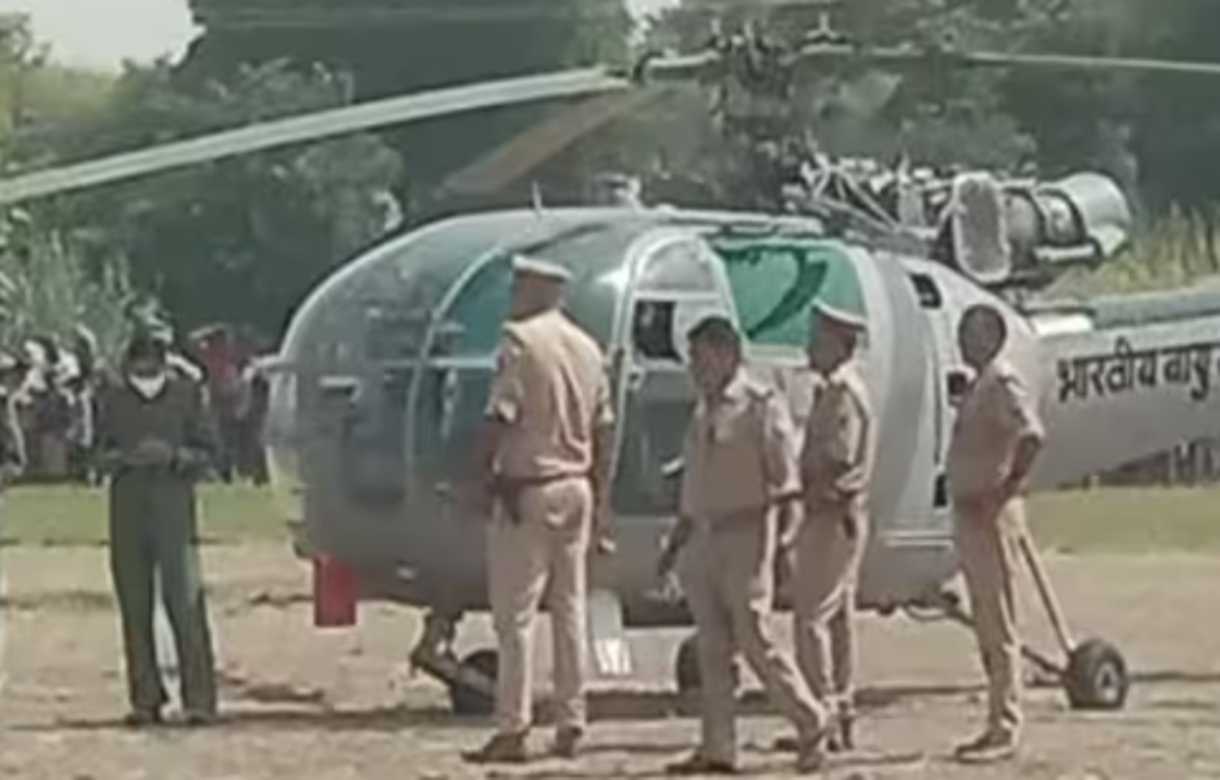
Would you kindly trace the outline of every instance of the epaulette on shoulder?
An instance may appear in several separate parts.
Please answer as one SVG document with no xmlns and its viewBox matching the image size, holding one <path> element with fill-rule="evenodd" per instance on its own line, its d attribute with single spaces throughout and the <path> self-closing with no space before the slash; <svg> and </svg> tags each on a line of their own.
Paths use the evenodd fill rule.
<svg viewBox="0 0 1220 780">
<path fill-rule="evenodd" d="M 503 324 L 502 331 L 503 337 L 521 344 L 525 342 L 526 323 L 515 321 L 507 321 Z"/>
<path fill-rule="evenodd" d="M 753 380 L 749 380 L 745 384 L 744 388 L 747 396 L 753 401 L 758 402 L 766 402 L 776 395 L 776 389 L 770 385 Z"/>
</svg>

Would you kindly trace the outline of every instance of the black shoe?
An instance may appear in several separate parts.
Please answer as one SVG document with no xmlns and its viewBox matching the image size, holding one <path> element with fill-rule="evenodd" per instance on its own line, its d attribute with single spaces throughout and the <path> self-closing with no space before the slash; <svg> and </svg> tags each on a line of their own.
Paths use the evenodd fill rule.
<svg viewBox="0 0 1220 780">
<path fill-rule="evenodd" d="M 557 732 L 556 739 L 552 748 L 552 754 L 560 758 L 571 759 L 576 757 L 579 751 L 579 745 L 584 735 L 584 729 L 577 727 L 569 726 L 560 728 Z"/>
<path fill-rule="evenodd" d="M 800 746 L 795 769 L 798 774 L 810 774 L 822 771 L 826 763 L 827 745 L 828 740 L 823 736 L 812 740 Z"/>
<path fill-rule="evenodd" d="M 837 739 L 831 738 L 828 749 L 832 752 L 847 752 L 855 750 L 854 729 L 854 725 L 855 719 L 854 715 L 841 715 L 839 719 L 839 733 Z"/>
<path fill-rule="evenodd" d="M 991 764 L 1013 759 L 1018 752 L 1019 742 L 1015 737 L 1008 737 L 1000 735 L 991 735 L 988 739 L 960 747 L 955 753 L 955 757 L 960 763 L 969 764 Z"/>
<path fill-rule="evenodd" d="M 991 731 L 986 731 L 978 736 L 968 741 L 958 744 L 954 749 L 954 756 L 959 757 L 964 754 L 975 753 L 988 747 L 995 741 L 995 737 Z"/>
<path fill-rule="evenodd" d="M 123 717 L 123 724 L 130 728 L 141 728 L 162 725 L 163 719 L 160 707 L 156 708 L 144 708 L 134 709 Z"/>
<path fill-rule="evenodd" d="M 510 735 L 496 734 L 483 747 L 476 751 L 463 753 L 462 757 L 465 762 L 478 764 L 499 763 L 509 763 L 518 764 L 525 763 L 528 759 L 525 734 Z"/>
<path fill-rule="evenodd" d="M 205 727 L 213 725 L 217 722 L 218 718 L 216 711 L 212 710 L 187 710 L 184 714 L 184 723 L 190 727 Z"/>
<path fill-rule="evenodd" d="M 665 774 L 677 776 L 710 775 L 735 775 L 739 773 L 736 766 L 728 762 L 708 759 L 698 754 L 694 754 L 686 759 L 665 766 Z"/>
<path fill-rule="evenodd" d="M 798 753 L 800 750 L 800 743 L 796 737 L 787 736 L 776 739 L 772 746 L 772 752 L 793 753 Z M 825 750 L 829 753 L 838 753 L 854 749 L 843 744 L 840 739 L 833 736 L 828 736 L 825 743 Z"/>
</svg>

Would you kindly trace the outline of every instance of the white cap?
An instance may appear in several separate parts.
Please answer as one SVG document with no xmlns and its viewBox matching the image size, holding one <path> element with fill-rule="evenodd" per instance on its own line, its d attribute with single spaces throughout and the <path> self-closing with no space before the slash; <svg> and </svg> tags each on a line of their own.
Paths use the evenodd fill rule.
<svg viewBox="0 0 1220 780">
<path fill-rule="evenodd" d="M 529 275 L 561 283 L 568 281 L 571 277 L 571 273 L 561 265 L 533 258 L 519 254 L 515 254 L 512 259 L 512 266 L 514 274 Z"/>
</svg>

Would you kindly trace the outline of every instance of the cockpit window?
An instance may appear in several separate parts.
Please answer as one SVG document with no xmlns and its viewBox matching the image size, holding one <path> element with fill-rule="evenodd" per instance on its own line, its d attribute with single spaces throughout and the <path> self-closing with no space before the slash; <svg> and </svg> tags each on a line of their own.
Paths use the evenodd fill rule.
<svg viewBox="0 0 1220 780">
<path fill-rule="evenodd" d="M 488 262 L 473 275 L 461 290 L 439 329 L 433 349 L 433 356 L 470 356 L 489 355 L 495 352 L 499 341 L 502 325 L 509 312 L 512 280 L 511 262 L 507 255 L 500 255 Z"/>
<path fill-rule="evenodd" d="M 637 303 L 633 317 L 633 344 L 644 358 L 655 360 L 679 360 L 679 354 L 675 345 L 673 329 L 676 304 L 671 300 L 642 300 Z"/>
<path fill-rule="evenodd" d="M 647 259 L 637 284 L 637 294 L 681 292 L 714 292 L 716 288 L 715 275 L 708 256 L 703 252 L 698 241 L 684 240 L 665 245 Z"/>
<path fill-rule="evenodd" d="M 724 262 L 728 279 L 743 328 L 750 341 L 766 345 L 803 346 L 808 336 L 809 309 L 833 265 L 851 262 L 836 246 L 830 244 L 774 241 L 730 242 L 713 242 L 713 248 Z"/>
<path fill-rule="evenodd" d="M 403 309 L 389 305 L 371 304 L 365 307 L 366 329 L 366 353 L 371 360 L 380 361 L 411 360 L 418 356 L 428 323 L 427 310 Z"/>
</svg>

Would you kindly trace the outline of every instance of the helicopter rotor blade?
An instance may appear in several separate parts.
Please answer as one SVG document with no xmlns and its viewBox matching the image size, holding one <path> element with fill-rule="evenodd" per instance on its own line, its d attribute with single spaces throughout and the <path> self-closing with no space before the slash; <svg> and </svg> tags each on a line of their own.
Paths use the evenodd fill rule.
<svg viewBox="0 0 1220 780">
<path fill-rule="evenodd" d="M 790 65 L 811 63 L 856 62 L 880 66 L 911 67 L 938 65 L 943 67 L 980 68 L 1024 67 L 1034 69 L 1068 71 L 1089 71 L 1179 75 L 1220 76 L 1220 63 L 1199 61 L 1179 61 L 1142 58 L 1105 57 L 1049 54 L 1031 54 L 943 49 L 924 49 L 912 47 L 877 48 L 873 49 L 838 43 L 813 43 L 780 57 L 779 64 Z M 696 80 L 710 76 L 727 63 L 723 51 L 710 50 L 701 53 L 675 56 L 658 56 L 641 61 L 637 68 L 641 78 L 662 82 Z"/>
<path fill-rule="evenodd" d="M 924 50 L 901 48 L 868 50 L 842 45 L 814 44 L 803 49 L 795 56 L 806 61 L 853 58 L 879 64 L 911 64 L 942 63 L 949 66 L 968 67 L 1016 67 L 1037 69 L 1150 73 L 1185 75 L 1220 76 L 1220 63 L 1196 61 L 1179 61 L 1135 58 L 1050 54 L 1032 54 L 982 51 Z"/>
<path fill-rule="evenodd" d="M 640 110 L 670 94 L 671 87 L 645 87 L 628 93 L 614 93 L 586 100 L 574 106 L 561 109 L 448 177 L 438 188 L 438 195 L 453 194 L 483 194 L 495 191 L 561 152 L 580 139 L 622 116 Z"/>
<path fill-rule="evenodd" d="M 418 93 L 270 121 L 98 159 L 0 179 L 0 205 L 65 192 L 233 156 L 381 127 L 408 123 L 496 107 L 630 90 L 633 82 L 625 78 L 616 77 L 600 67 L 497 80 Z"/>
</svg>

